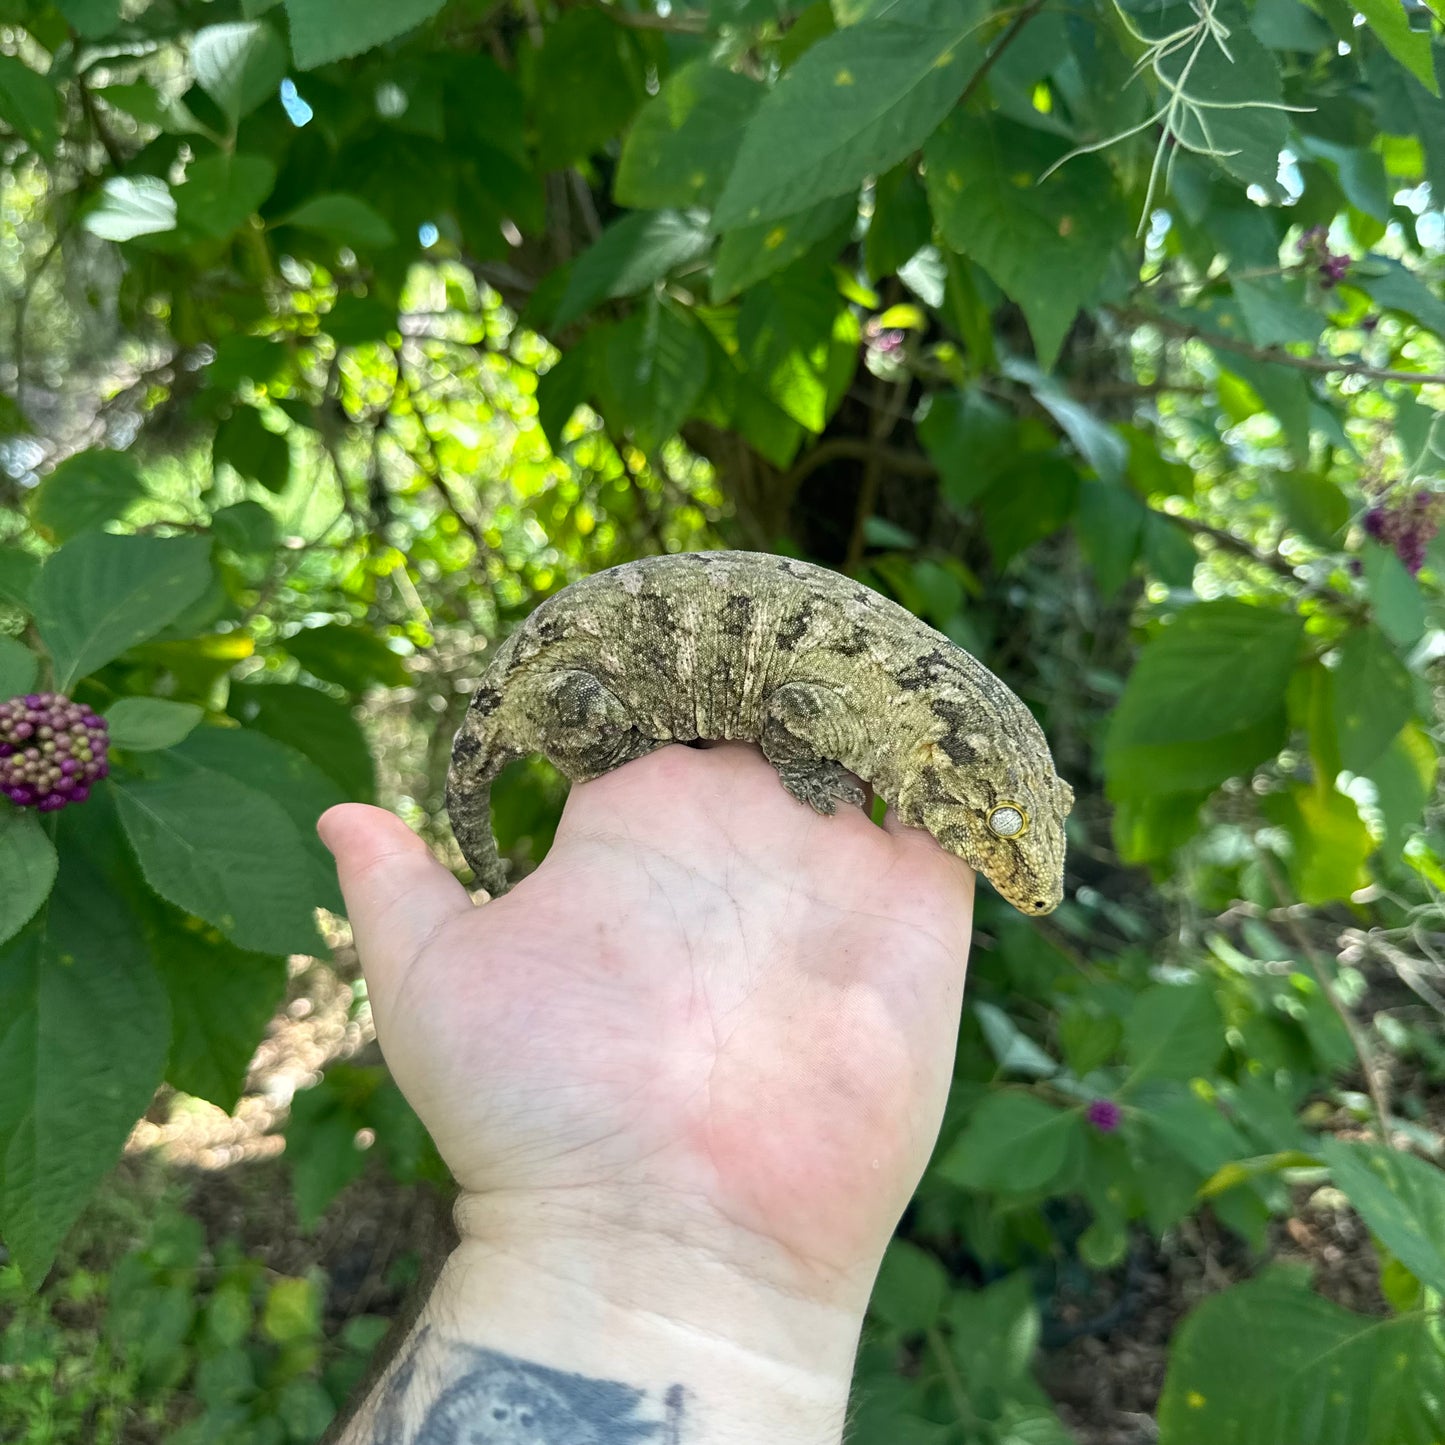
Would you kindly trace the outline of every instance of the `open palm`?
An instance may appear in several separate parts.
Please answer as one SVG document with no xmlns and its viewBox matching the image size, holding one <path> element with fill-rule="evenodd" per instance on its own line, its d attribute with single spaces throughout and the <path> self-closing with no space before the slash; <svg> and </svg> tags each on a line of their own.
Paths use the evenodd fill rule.
<svg viewBox="0 0 1445 1445">
<path fill-rule="evenodd" d="M 760 1239 L 818 1279 L 867 1278 L 922 1171 L 935 1138 L 951 1073 L 970 929 L 974 876 L 926 835 L 893 822 L 879 829 L 855 808 L 822 818 L 792 799 L 755 749 L 736 744 L 701 750 L 671 746 L 572 791 L 553 848 L 541 866 L 506 895 L 480 907 L 399 821 L 381 810 L 346 804 L 322 820 L 352 916 L 381 1044 L 398 1082 L 428 1127 L 466 1197 L 565 1200 L 588 1215 L 665 1234 L 710 1232 L 718 1252 L 753 1249 Z"/>
</svg>

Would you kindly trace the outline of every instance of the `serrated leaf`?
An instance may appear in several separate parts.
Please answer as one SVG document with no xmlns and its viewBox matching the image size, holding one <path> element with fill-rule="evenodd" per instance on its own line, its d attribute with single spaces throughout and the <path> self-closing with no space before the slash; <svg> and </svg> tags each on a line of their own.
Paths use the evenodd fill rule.
<svg viewBox="0 0 1445 1445">
<path fill-rule="evenodd" d="M 384 249 L 395 244 L 396 236 L 389 223 L 368 203 L 353 195 L 338 193 L 329 193 L 311 197 L 275 224 L 288 225 L 319 234 L 351 247 Z"/>
<path fill-rule="evenodd" d="M 146 494 L 134 459 L 122 451 L 86 450 L 64 460 L 36 488 L 30 499 L 30 515 L 36 525 L 62 543 L 90 528 L 121 517 L 131 503 Z"/>
<path fill-rule="evenodd" d="M 349 706 L 312 687 L 295 684 L 240 684 L 232 686 L 229 705 L 232 712 L 251 729 L 266 734 L 307 757 L 341 789 L 349 801 L 373 801 L 375 789 L 374 770 L 370 750 Z"/>
<path fill-rule="evenodd" d="M 1205 1300 L 1183 1321 L 1172 1349 L 1159 1411 L 1160 1440 L 1172 1445 L 1266 1445 L 1308 1441 L 1344 1445 L 1436 1445 L 1445 1422 L 1445 1355 L 1428 1318 L 1385 1319 L 1354 1314 L 1312 1293 L 1298 1271 L 1276 1270 Z"/>
<path fill-rule="evenodd" d="M 241 949 L 262 953 L 325 952 L 314 915 L 322 890 L 313 859 L 281 801 L 183 753 L 184 746 L 154 755 L 147 777 L 111 776 L 121 820 L 149 885 L 175 906 L 212 924 Z"/>
<path fill-rule="evenodd" d="M 42 912 L 0 951 L 0 1233 L 31 1285 L 40 1286 L 58 1245 L 114 1161 L 161 1078 L 170 1028 L 167 1003 L 124 893 L 128 880 L 119 872 L 122 847 L 112 817 L 93 801 L 57 815 L 60 866 L 53 893 Z"/>
<path fill-rule="evenodd" d="M 244 480 L 256 482 L 272 493 L 279 493 L 287 487 L 291 472 L 291 452 L 287 436 L 268 429 L 256 407 L 240 406 L 218 428 L 213 440 L 213 465 L 227 464 Z"/>
<path fill-rule="evenodd" d="M 1293 666 L 1303 625 L 1297 616 L 1226 599 L 1192 605 L 1145 645 L 1112 717 L 1104 753 L 1109 795 L 1116 799 L 1208 788 L 1261 762 L 1283 745 L 1285 686 Z"/>
<path fill-rule="evenodd" d="M 268 1023 L 285 997 L 288 973 L 285 957 L 247 952 L 232 947 L 214 929 L 167 910 L 151 930 L 152 949 L 170 1001 L 173 1025 L 166 1079 L 174 1087 L 231 1112 L 240 1096 L 247 1070 Z"/>
<path fill-rule="evenodd" d="M 7 942 L 33 917 L 49 895 L 57 874 L 58 858 L 54 847 L 35 814 L 0 803 L 0 879 L 4 879 L 4 888 L 0 892 L 0 944 Z"/>
<path fill-rule="evenodd" d="M 998 117 L 980 118 L 956 111 L 925 145 L 928 196 L 940 230 L 949 245 L 978 263 L 1025 312 L 1041 367 L 1051 367 L 1080 306 L 1094 296 L 1104 278 L 1111 252 L 1128 226 L 1107 165 L 1095 155 L 1076 156 L 1043 180 L 1043 173 L 1066 152 L 1063 142 Z"/>
<path fill-rule="evenodd" d="M 936 1172 L 951 1183 L 977 1190 L 1029 1193 L 1047 1186 L 1064 1172 L 1082 1135 L 1078 1112 L 1060 1110 L 1031 1095 L 1008 1089 L 988 1095 L 976 1109 L 962 1133 L 937 1164 Z"/>
<path fill-rule="evenodd" d="M 682 208 L 712 205 L 721 192 L 741 144 L 745 128 L 767 92 L 756 81 L 706 61 L 696 61 L 672 72 L 656 95 L 639 112 L 625 140 L 614 181 L 614 197 L 619 205 L 640 209 Z"/>
<path fill-rule="evenodd" d="M 101 238 L 119 242 L 150 234 L 164 233 L 174 229 L 177 215 L 176 201 L 166 182 L 157 176 L 111 176 L 102 183 L 99 202 L 84 214 L 81 223 L 84 229 Z"/>
<path fill-rule="evenodd" d="M 700 257 L 709 247 L 712 239 L 701 217 L 665 210 L 631 214 L 614 223 L 574 263 L 567 287 L 552 323 L 559 328 L 570 324 L 605 299 L 631 296 L 648 288 L 674 270 Z"/>
<path fill-rule="evenodd" d="M 55 86 L 48 78 L 37 73 L 15 55 L 0 55 L 0 119 L 8 125 L 44 160 L 52 157 L 59 138 L 59 96 Z"/>
<path fill-rule="evenodd" d="M 1138 995 L 1125 1022 L 1124 1053 L 1133 1074 L 1139 1078 L 1156 1077 L 1186 1080 L 1199 1075 L 1208 1075 L 1225 1048 L 1225 1022 L 1212 988 L 1203 980 L 1183 985 L 1154 985 Z"/>
<path fill-rule="evenodd" d="M 170 747 L 180 742 L 194 730 L 204 715 L 204 709 L 197 705 L 147 697 L 122 697 L 106 711 L 111 746 L 132 751 L 150 751 Z"/>
<path fill-rule="evenodd" d="M 67 543 L 46 562 L 32 591 L 36 627 L 53 660 L 58 690 L 67 691 L 74 681 L 90 674 L 131 647 L 161 631 L 202 595 L 211 583 L 210 540 L 203 537 L 163 538 L 87 532 Z"/>
<path fill-rule="evenodd" d="M 703 391 L 708 377 L 708 352 L 696 321 L 688 314 L 669 305 L 653 303 L 605 333 L 604 361 L 597 382 L 604 411 L 613 426 L 630 428 L 644 452 L 655 449 L 676 432 Z"/>
<path fill-rule="evenodd" d="M 356 5 L 350 0 L 285 0 L 290 23 L 292 50 L 298 67 L 307 71 L 329 62 L 359 54 L 407 32 L 437 14 L 445 0 L 388 0 L 385 5 Z"/>
<path fill-rule="evenodd" d="M 288 65 L 284 43 L 267 22 L 253 20 L 212 25 L 199 29 L 192 38 L 190 49 L 191 62 L 198 84 L 211 97 L 234 131 L 240 119 L 276 93 Z"/>
<path fill-rule="evenodd" d="M 857 25 L 825 37 L 808 50 L 778 82 L 747 128 L 737 159 L 715 210 L 715 223 L 721 230 L 764 223 L 856 189 L 866 176 L 886 171 L 919 147 L 953 106 L 982 59 L 984 6 L 974 0 L 897 0 Z"/>
</svg>

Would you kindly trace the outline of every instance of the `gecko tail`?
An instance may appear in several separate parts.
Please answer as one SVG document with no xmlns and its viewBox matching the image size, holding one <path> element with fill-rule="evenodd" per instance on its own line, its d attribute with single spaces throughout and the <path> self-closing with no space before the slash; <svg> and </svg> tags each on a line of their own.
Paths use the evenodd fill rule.
<svg viewBox="0 0 1445 1445">
<path fill-rule="evenodd" d="M 495 898 L 509 889 L 508 866 L 498 852 L 491 824 L 490 787 L 507 763 L 522 755 L 521 749 L 511 748 L 474 702 L 455 738 L 446 787 L 446 806 L 452 829 L 464 857 L 475 876 L 476 884 Z"/>
</svg>

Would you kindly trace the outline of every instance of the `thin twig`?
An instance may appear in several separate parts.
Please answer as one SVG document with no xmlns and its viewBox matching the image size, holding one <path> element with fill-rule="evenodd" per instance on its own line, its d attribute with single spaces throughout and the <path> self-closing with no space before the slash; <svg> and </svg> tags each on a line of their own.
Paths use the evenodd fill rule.
<svg viewBox="0 0 1445 1445">
<path fill-rule="evenodd" d="M 986 77 L 992 67 L 1017 38 L 1022 29 L 1043 9 L 1046 0 L 1032 0 L 1019 12 L 964 88 L 958 103 L 960 108 L 970 99 Z"/>
<path fill-rule="evenodd" d="M 1209 345 L 1261 362 L 1281 365 L 1318 375 L 1341 374 L 1416 385 L 1436 384 L 1445 386 L 1445 373 L 1418 372 L 1376 367 L 1364 363 L 1317 356 L 1297 356 L 1279 347 L 1258 346 L 1152 313 L 1125 307 L 1114 312 L 1120 320 L 1131 325 L 1152 325 L 1167 334 L 1184 339 L 1197 339 Z"/>
<path fill-rule="evenodd" d="M 1322 992 L 1345 1028 L 1365 1080 L 1376 1118 L 1376 1125 L 1382 1144 L 1393 1149 L 1389 1106 L 1384 1083 L 1377 1069 L 1364 1034 L 1338 994 L 1323 959 L 1294 914 L 1292 901 L 1278 872 L 1265 852 L 1258 853 L 1261 868 L 1280 903 L 1285 925 L 1308 961 Z"/>
</svg>

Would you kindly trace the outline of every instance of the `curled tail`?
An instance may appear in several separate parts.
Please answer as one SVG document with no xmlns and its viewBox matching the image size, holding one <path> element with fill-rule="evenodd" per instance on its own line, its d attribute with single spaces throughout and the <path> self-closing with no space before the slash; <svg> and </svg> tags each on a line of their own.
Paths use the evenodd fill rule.
<svg viewBox="0 0 1445 1445">
<path fill-rule="evenodd" d="M 474 872 L 477 884 L 494 897 L 508 890 L 507 863 L 500 857 L 492 830 L 490 811 L 490 786 L 507 763 L 523 755 L 522 750 L 509 745 L 495 715 L 501 699 L 495 688 L 479 688 L 455 737 L 446 787 L 446 806 L 453 831 L 465 859 Z"/>
</svg>

